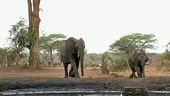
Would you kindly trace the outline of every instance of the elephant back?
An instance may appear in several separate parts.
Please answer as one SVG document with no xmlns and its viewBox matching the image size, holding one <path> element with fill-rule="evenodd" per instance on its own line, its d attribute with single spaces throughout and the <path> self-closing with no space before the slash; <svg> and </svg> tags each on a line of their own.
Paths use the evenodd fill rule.
<svg viewBox="0 0 170 96">
<path fill-rule="evenodd" d="M 143 50 L 135 50 L 131 55 L 130 53 L 128 60 L 131 60 L 133 62 L 139 62 L 137 61 L 139 57 L 140 59 L 139 55 L 140 57 L 141 55 L 145 57 L 146 59 L 146 63 L 148 61 L 148 57 L 145 51 Z"/>
</svg>

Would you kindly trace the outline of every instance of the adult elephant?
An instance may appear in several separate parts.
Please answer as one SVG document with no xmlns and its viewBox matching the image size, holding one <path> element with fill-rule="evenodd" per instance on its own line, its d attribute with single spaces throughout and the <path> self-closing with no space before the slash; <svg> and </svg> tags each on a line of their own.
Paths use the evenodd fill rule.
<svg viewBox="0 0 170 96">
<path fill-rule="evenodd" d="M 61 61 L 63 62 L 65 73 L 65 78 L 68 78 L 68 65 L 71 64 L 71 68 L 69 72 L 69 76 L 71 77 L 80 78 L 78 71 L 79 65 L 79 60 L 81 64 L 81 72 L 83 77 L 84 73 L 84 66 L 83 68 L 84 63 L 83 65 L 84 59 L 84 55 L 85 43 L 83 39 L 81 38 L 78 40 L 73 37 L 69 37 L 71 38 L 68 38 L 65 42 L 61 44 L 59 50 L 61 57 Z"/>
<path fill-rule="evenodd" d="M 130 78 L 134 78 L 132 77 L 137 78 L 136 74 L 134 73 L 137 72 L 138 77 L 145 77 L 145 65 L 148 60 L 148 57 L 145 51 L 143 50 L 137 50 L 139 51 L 135 50 L 135 52 L 134 52 L 129 56 L 128 61 L 130 68 L 132 72 L 129 77 Z"/>
</svg>

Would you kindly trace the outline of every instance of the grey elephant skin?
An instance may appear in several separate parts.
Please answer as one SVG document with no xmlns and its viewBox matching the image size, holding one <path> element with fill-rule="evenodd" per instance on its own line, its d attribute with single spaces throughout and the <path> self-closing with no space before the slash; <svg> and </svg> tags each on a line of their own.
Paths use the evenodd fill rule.
<svg viewBox="0 0 170 96">
<path fill-rule="evenodd" d="M 69 37 L 71 38 L 68 38 L 65 42 L 60 45 L 59 51 L 61 56 L 61 60 L 64 66 L 65 76 L 65 78 L 68 78 L 68 65 L 71 64 L 71 68 L 69 72 L 69 76 L 71 77 L 80 78 L 78 70 L 79 66 L 79 61 L 81 65 L 81 73 L 83 74 L 81 74 L 83 77 L 84 73 L 84 55 L 85 43 L 83 39 L 81 38 L 78 40 L 73 37 Z"/>
<path fill-rule="evenodd" d="M 129 56 L 128 61 L 130 68 L 132 72 L 129 77 L 130 78 L 134 78 L 132 77 L 137 78 L 136 74 L 134 73 L 137 72 L 138 77 L 145 77 L 145 67 L 147 60 L 148 62 L 148 57 L 145 51 L 143 50 L 136 50 L 130 55 Z"/>
</svg>

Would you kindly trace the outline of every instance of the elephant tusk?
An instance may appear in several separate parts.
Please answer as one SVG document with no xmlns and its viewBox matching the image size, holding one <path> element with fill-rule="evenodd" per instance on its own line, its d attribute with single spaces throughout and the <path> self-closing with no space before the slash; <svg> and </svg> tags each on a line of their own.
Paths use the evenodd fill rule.
<svg viewBox="0 0 170 96">
<path fill-rule="evenodd" d="M 77 57 L 79 58 L 80 56 L 78 53 Z"/>
</svg>

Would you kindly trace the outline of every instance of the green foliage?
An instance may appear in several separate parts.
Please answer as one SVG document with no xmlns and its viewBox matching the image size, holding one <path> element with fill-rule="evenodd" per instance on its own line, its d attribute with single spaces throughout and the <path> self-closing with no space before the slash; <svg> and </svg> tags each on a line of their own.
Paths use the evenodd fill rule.
<svg viewBox="0 0 170 96">
<path fill-rule="evenodd" d="M 29 49 L 30 48 L 31 40 L 33 37 L 31 33 L 33 33 L 28 31 L 28 26 L 25 25 L 25 21 L 22 17 L 21 20 L 17 23 L 16 24 L 11 26 L 12 28 L 9 30 L 10 34 L 10 35 L 9 39 L 11 43 L 11 45 L 10 43 L 11 47 L 16 48 L 20 48 L 22 51 L 24 48 L 28 48 Z"/>
<path fill-rule="evenodd" d="M 146 34 L 136 33 L 132 33 L 134 34 L 127 35 L 122 37 L 114 43 L 110 45 L 110 49 L 109 50 L 115 53 L 115 52 L 117 53 L 121 52 L 119 53 L 124 53 L 128 55 L 135 49 L 153 49 L 154 47 L 153 42 L 154 44 L 157 40 L 156 38 L 155 40 L 155 35 L 151 34 Z"/>
<path fill-rule="evenodd" d="M 161 65 L 157 66 L 157 70 L 161 70 L 164 66 L 165 70 L 170 70 L 170 52 L 166 52 L 162 54 L 160 59 L 161 63 Z"/>
<path fill-rule="evenodd" d="M 27 48 L 30 49 L 31 44 L 33 36 L 32 37 L 33 33 L 28 31 L 28 27 L 29 26 L 25 25 L 25 20 L 22 18 L 20 18 L 20 21 L 13 25 L 11 25 L 11 29 L 9 30 L 10 34 L 9 41 L 10 39 L 10 48 L 8 49 L 7 58 L 8 60 L 9 58 L 8 63 L 16 62 L 15 63 L 15 64 L 19 64 L 19 62 L 21 59 L 23 53 Z"/>
<path fill-rule="evenodd" d="M 170 41 L 167 45 L 166 43 L 166 50 L 164 50 L 168 52 L 169 50 L 170 52 L 169 48 L 170 50 Z"/>
<path fill-rule="evenodd" d="M 90 64 L 91 67 L 93 67 L 97 66 L 97 61 L 101 60 L 100 59 L 99 55 L 95 53 L 90 53 L 85 56 L 88 56 L 89 60 L 88 60 Z"/>
<path fill-rule="evenodd" d="M 0 64 L 2 64 L 2 66 L 7 67 L 17 62 L 15 62 L 16 60 L 17 55 L 16 57 L 16 51 L 14 50 L 12 50 L 5 48 L 6 49 L 0 48 Z"/>
<path fill-rule="evenodd" d="M 111 62 L 112 63 L 113 62 L 112 58 L 113 58 L 112 54 L 113 55 L 112 53 L 107 51 L 107 52 L 104 53 L 104 59 L 106 59 L 106 60 Z"/>
<path fill-rule="evenodd" d="M 7 53 L 5 49 L 1 48 L 0 49 L 0 65 L 1 63 L 4 67 L 4 65 L 7 61 L 6 53 Z"/>
<path fill-rule="evenodd" d="M 7 55 L 6 53 L 7 61 L 7 66 L 13 65 L 15 63 L 16 64 L 17 55 L 16 52 L 17 54 L 16 50 L 7 50 Z"/>
<path fill-rule="evenodd" d="M 92 53 L 88 54 L 90 58 L 92 61 L 96 61 L 99 60 L 99 56 L 95 53 Z"/>
<path fill-rule="evenodd" d="M 56 51 L 58 53 L 59 46 L 63 41 L 64 43 L 64 41 L 66 38 L 66 36 L 62 34 L 51 34 L 47 36 L 45 36 L 45 35 L 40 37 L 39 39 L 39 43 L 40 49 L 42 52 L 43 56 L 41 57 L 44 57 L 45 60 L 48 61 L 48 57 L 50 57 L 50 61 L 53 67 L 53 56 L 52 56 L 54 51 Z"/>
<path fill-rule="evenodd" d="M 155 35 L 151 34 L 145 34 L 137 33 L 133 33 L 129 35 L 127 35 L 122 37 L 114 43 L 110 45 L 110 49 L 109 50 L 115 54 L 113 55 L 115 55 L 117 56 L 113 58 L 112 61 L 110 68 L 111 71 L 119 71 L 124 70 L 128 68 L 127 57 L 128 56 L 132 53 L 134 49 L 140 49 L 138 50 L 143 49 L 143 50 L 148 49 L 153 49 L 154 47 L 153 42 L 154 44 L 157 40 L 156 38 L 155 40 Z"/>
<path fill-rule="evenodd" d="M 122 71 L 127 69 L 128 68 L 127 57 L 125 54 L 114 54 L 116 55 L 112 60 L 112 62 L 109 66 L 109 70 L 112 71 Z"/>
<path fill-rule="evenodd" d="M 53 50 L 58 49 L 59 45 L 66 39 L 66 36 L 62 34 L 51 34 L 47 36 L 41 36 L 39 40 L 40 48 L 40 49 L 44 49 L 45 50 L 50 51 L 51 48 Z"/>
</svg>

